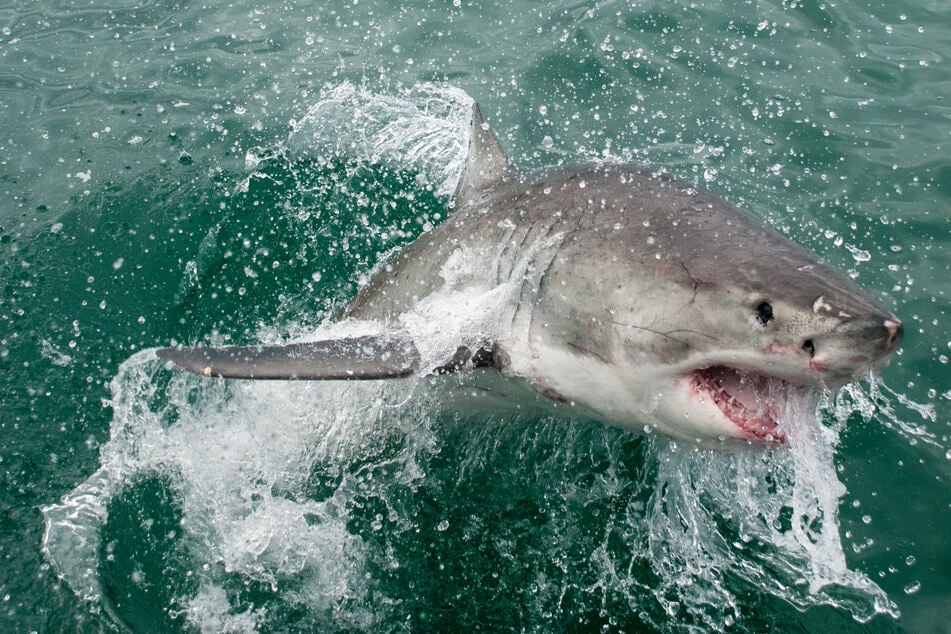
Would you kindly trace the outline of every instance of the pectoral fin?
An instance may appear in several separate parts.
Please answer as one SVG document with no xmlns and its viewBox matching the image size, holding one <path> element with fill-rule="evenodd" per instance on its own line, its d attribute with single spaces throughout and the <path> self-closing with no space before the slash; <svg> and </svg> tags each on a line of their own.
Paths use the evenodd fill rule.
<svg viewBox="0 0 951 634">
<path fill-rule="evenodd" d="M 155 351 L 159 358 L 171 361 L 181 368 L 203 376 L 265 380 L 368 380 L 408 377 L 418 370 L 419 354 L 411 339 L 401 335 L 382 336 L 366 336 L 311 342 L 276 345 L 178 348 L 162 348 Z"/>
</svg>

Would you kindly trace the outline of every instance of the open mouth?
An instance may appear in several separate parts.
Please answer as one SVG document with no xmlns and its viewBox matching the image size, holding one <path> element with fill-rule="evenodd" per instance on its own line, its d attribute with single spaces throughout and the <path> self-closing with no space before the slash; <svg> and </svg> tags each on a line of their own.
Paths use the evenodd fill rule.
<svg viewBox="0 0 951 634">
<path fill-rule="evenodd" d="M 693 389 L 703 398 L 710 398 L 725 416 L 750 437 L 769 443 L 786 444 L 786 436 L 779 427 L 778 420 L 781 403 L 782 393 L 789 385 L 782 380 L 739 370 L 725 366 L 713 366 L 693 371 L 690 376 Z"/>
</svg>

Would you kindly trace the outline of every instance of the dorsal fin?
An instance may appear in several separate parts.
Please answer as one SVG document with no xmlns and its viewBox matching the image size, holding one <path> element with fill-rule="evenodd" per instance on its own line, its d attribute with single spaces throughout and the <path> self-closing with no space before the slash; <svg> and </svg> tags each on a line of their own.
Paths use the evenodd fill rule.
<svg viewBox="0 0 951 634">
<path fill-rule="evenodd" d="M 453 199 L 457 203 L 464 200 L 501 182 L 517 177 L 517 171 L 509 162 L 495 136 L 486 123 L 478 103 L 473 103 L 469 151 L 464 170 Z"/>
</svg>

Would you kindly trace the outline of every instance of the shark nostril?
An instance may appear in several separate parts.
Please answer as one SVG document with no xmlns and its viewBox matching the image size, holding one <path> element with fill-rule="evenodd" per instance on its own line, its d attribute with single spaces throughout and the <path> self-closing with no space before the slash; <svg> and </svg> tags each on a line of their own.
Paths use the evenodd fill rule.
<svg viewBox="0 0 951 634">
<path fill-rule="evenodd" d="M 810 358 L 814 357 L 815 353 L 815 346 L 813 340 L 807 339 L 802 343 L 802 348 L 810 357 Z"/>
</svg>

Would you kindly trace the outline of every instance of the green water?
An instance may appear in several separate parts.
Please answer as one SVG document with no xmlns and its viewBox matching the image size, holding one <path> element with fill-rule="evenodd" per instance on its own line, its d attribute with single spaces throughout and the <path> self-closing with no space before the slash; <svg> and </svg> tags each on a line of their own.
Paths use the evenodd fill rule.
<svg viewBox="0 0 951 634">
<path fill-rule="evenodd" d="M 515 3 L 272 3 L 117 2 L 105 10 L 90 2 L 0 3 L 0 245 L 3 291 L 0 297 L 0 625 L 4 631 L 236 631 L 641 630 L 948 631 L 951 614 L 951 466 L 948 302 L 951 93 L 946 57 L 951 47 L 951 11 L 941 2 Z M 876 583 L 882 593 L 797 587 L 810 562 L 755 539 L 746 550 L 729 547 L 741 536 L 724 496 L 743 473 L 787 492 L 783 467 L 768 477 L 756 456 L 725 457 L 708 469 L 662 441 L 562 420 L 488 420 L 476 427 L 428 413 L 427 394 L 408 400 L 364 386 L 347 395 L 323 386 L 238 387 L 180 377 L 133 354 L 172 341 L 248 341 L 309 332 L 346 301 L 380 258 L 447 215 L 438 180 L 447 161 L 401 163 L 395 151 L 374 162 L 351 125 L 302 122 L 311 106 L 351 85 L 364 97 L 339 100 L 342 110 L 387 95 L 420 100 L 419 82 L 435 82 L 433 102 L 452 86 L 480 102 L 508 155 L 521 170 L 604 158 L 649 164 L 712 188 L 854 275 L 903 318 L 907 333 L 879 392 L 845 396 L 826 416 L 840 437 L 828 475 L 844 484 L 837 527 L 848 568 Z M 118 474 L 88 508 L 109 513 L 100 524 L 75 520 L 94 538 L 93 559 L 53 566 L 43 551 L 44 508 L 82 484 L 104 464 Z M 681 538 L 703 525 L 722 538 L 691 551 Z M 697 511 L 678 529 L 668 509 Z M 767 514 L 769 499 L 760 496 L 750 509 Z"/>
</svg>

